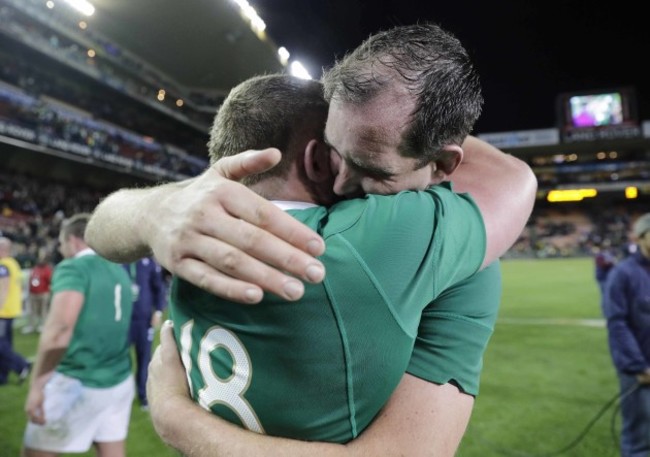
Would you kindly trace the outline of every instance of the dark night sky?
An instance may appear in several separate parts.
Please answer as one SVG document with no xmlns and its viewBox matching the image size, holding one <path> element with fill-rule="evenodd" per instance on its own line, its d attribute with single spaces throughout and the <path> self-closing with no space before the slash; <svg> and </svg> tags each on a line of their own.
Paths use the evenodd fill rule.
<svg viewBox="0 0 650 457">
<path fill-rule="evenodd" d="M 429 0 L 398 0 L 378 1 L 343 0 L 250 0 L 267 24 L 267 32 L 278 46 L 286 46 L 294 57 L 302 61 L 314 77 L 320 77 L 321 67 L 328 67 L 347 50 L 352 49 L 371 33 L 395 25 L 427 20 L 437 23 L 460 38 L 472 56 L 482 78 L 485 101 L 483 114 L 474 132 L 481 133 L 556 127 L 555 97 L 561 92 L 605 89 L 621 86 L 632 86 L 636 89 L 638 110 L 641 120 L 650 119 L 650 72 L 647 59 L 650 48 L 650 22 L 639 10 L 639 6 L 625 0 L 606 4 L 599 2 L 502 0 L 475 2 L 436 2 Z"/>
</svg>

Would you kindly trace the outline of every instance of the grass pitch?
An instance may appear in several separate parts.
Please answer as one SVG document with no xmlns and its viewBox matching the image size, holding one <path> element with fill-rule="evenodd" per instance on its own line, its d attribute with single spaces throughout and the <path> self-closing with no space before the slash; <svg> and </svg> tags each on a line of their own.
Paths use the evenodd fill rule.
<svg viewBox="0 0 650 457">
<path fill-rule="evenodd" d="M 617 402 L 603 412 L 604 406 L 617 395 L 618 385 L 607 344 L 607 335 L 601 313 L 599 291 L 594 278 L 593 259 L 551 259 L 547 260 L 503 260 L 504 293 L 497 326 L 485 355 L 480 390 L 470 424 L 456 457 L 539 457 L 543 456 L 602 457 L 618 455 L 618 437 L 620 420 L 617 413 Z"/>
<path fill-rule="evenodd" d="M 456 457 L 548 457 L 558 455 L 576 457 L 607 457 L 616 455 L 619 423 L 615 404 L 590 426 L 606 404 L 617 395 L 617 383 L 607 346 L 607 338 L 599 303 L 598 289 L 594 279 L 592 259 L 551 259 L 547 260 L 507 260 L 502 262 L 504 290 L 499 320 L 485 356 L 480 391 L 469 427 Z M 18 457 L 26 418 L 23 409 L 28 386 L 11 385 L 0 387 L 0 457 Z M 136 402 L 133 408 L 126 453 L 130 457 L 166 457 L 179 455 L 161 443 L 154 431 L 147 413 L 141 412 Z M 16 330 L 15 345 L 19 352 L 32 356 L 36 351 L 37 335 L 22 335 Z M 93 456 L 93 451 L 81 456 Z"/>
</svg>

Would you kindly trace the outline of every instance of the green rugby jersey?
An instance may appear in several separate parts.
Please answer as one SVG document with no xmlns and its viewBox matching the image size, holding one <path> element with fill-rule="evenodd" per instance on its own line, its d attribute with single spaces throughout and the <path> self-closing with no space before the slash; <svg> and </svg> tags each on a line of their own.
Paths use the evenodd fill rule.
<svg viewBox="0 0 650 457">
<path fill-rule="evenodd" d="M 76 291 L 84 294 L 84 301 L 68 348 L 56 370 L 64 374 L 79 379 L 86 387 L 101 388 L 114 386 L 128 377 L 131 372 L 131 366 L 128 337 L 132 311 L 131 281 L 123 267 L 119 264 L 110 262 L 87 249 L 79 256 L 63 260 L 55 268 L 52 281 L 52 295 L 64 291 Z"/>
<path fill-rule="evenodd" d="M 260 305 L 248 306 L 226 302 L 176 277 L 173 282 L 170 305 L 174 328 L 193 396 L 201 405 L 226 419 L 258 432 L 298 439 L 345 442 L 357 436 L 373 419 L 387 400 L 408 368 L 422 315 L 430 303 L 449 287 L 473 275 L 481 265 L 485 251 L 485 230 L 479 210 L 467 195 L 454 194 L 448 186 L 435 186 L 424 192 L 403 192 L 393 196 L 375 196 L 342 202 L 329 208 L 315 207 L 290 213 L 321 234 L 326 242 L 326 253 L 320 258 L 327 270 L 326 280 L 320 285 L 306 285 L 304 298 L 294 304 L 268 294 Z"/>
<path fill-rule="evenodd" d="M 439 384 L 452 383 L 458 386 L 462 391 L 471 395 L 478 395 L 480 376 L 483 364 L 483 355 L 494 329 L 500 305 L 502 289 L 500 264 L 498 260 L 473 275 L 447 289 L 423 310 L 417 337 L 407 372 L 420 378 Z"/>
</svg>

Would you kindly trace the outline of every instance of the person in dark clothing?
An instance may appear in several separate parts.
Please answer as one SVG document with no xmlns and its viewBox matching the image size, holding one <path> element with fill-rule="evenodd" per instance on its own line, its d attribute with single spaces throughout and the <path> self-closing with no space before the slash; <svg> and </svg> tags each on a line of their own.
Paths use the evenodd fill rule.
<svg viewBox="0 0 650 457">
<path fill-rule="evenodd" d="M 607 323 L 609 345 L 612 358 L 620 383 L 622 421 L 621 440 L 621 457 L 647 457 L 650 453 L 650 212 L 637 219 L 633 227 L 633 233 L 638 246 L 637 251 L 621 261 L 610 271 L 605 290 L 603 308 Z"/>
<path fill-rule="evenodd" d="M 598 249 L 594 257 L 595 269 L 595 277 L 599 286 L 599 289 L 602 297 L 604 293 L 607 278 L 611 270 L 617 261 L 617 258 L 611 249 L 611 244 L 608 240 L 604 240 Z"/>
<path fill-rule="evenodd" d="M 135 349 L 136 357 L 136 378 L 138 399 L 143 410 L 148 410 L 148 405 L 146 394 L 146 385 L 148 373 L 148 366 L 151 358 L 154 330 L 159 328 L 162 321 L 162 317 L 166 304 L 167 288 L 162 269 L 153 257 L 146 257 L 135 262 L 123 265 L 132 280 L 133 304 L 133 311 L 130 329 L 130 340 Z"/>
</svg>

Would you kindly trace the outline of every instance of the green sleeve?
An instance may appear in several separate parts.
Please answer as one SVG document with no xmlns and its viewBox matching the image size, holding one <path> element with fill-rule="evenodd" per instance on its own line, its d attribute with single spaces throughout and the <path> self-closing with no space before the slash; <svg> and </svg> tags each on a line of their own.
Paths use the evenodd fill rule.
<svg viewBox="0 0 650 457">
<path fill-rule="evenodd" d="M 445 291 L 423 311 L 414 350 L 407 371 L 415 376 L 439 384 L 454 383 L 463 391 L 472 395 L 478 395 L 479 383 L 485 349 L 493 332 L 501 300 L 501 271 L 499 261 L 495 261 L 484 269 Z"/>
<path fill-rule="evenodd" d="M 81 268 L 79 268 L 79 263 L 72 261 L 75 259 L 66 259 L 57 265 L 54 271 L 51 288 L 53 293 L 69 290 L 72 290 L 84 293 L 87 287 L 87 276 L 85 271 Z"/>
</svg>

